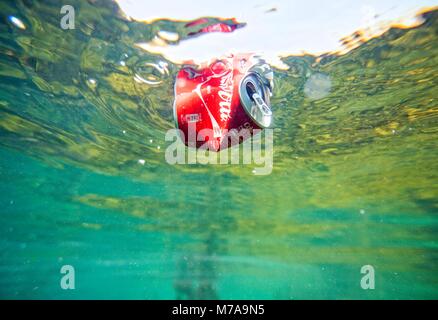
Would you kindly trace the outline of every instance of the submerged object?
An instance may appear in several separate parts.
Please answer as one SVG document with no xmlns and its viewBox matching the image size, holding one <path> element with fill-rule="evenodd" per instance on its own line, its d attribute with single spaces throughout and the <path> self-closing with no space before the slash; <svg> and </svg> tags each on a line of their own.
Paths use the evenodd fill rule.
<svg viewBox="0 0 438 320">
<path fill-rule="evenodd" d="M 205 148 L 215 151 L 221 150 L 242 142 L 253 135 L 255 129 L 263 129 L 269 127 L 272 121 L 272 113 L 270 103 L 273 87 L 273 72 L 271 68 L 263 59 L 253 54 L 236 54 L 217 59 L 210 63 L 204 63 L 198 68 L 191 66 L 186 66 L 179 71 L 176 78 L 175 87 L 174 118 L 183 141 L 188 147 Z"/>
</svg>

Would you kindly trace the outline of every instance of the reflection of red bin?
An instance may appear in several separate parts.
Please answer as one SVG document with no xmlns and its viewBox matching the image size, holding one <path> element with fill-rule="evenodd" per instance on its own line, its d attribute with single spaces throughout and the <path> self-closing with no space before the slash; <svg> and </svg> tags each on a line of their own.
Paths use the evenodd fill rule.
<svg viewBox="0 0 438 320">
<path fill-rule="evenodd" d="M 253 54 L 239 54 L 217 59 L 212 63 L 203 65 L 198 69 L 191 67 L 183 67 L 177 75 L 175 85 L 174 115 L 177 126 L 183 133 L 183 140 L 186 145 L 198 148 L 208 143 L 209 149 L 217 151 L 228 147 L 236 143 L 241 142 L 252 135 L 252 130 L 266 128 L 271 124 L 272 114 L 270 107 L 270 98 L 273 86 L 273 72 L 268 64 Z M 242 138 L 236 141 L 228 138 L 229 132 L 244 133 Z M 189 129 L 196 133 L 196 137 L 189 137 Z"/>
</svg>

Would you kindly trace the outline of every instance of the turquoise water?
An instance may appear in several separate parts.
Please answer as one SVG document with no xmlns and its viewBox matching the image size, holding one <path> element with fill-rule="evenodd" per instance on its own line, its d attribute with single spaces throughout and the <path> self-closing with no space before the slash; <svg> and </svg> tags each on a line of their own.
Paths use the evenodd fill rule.
<svg viewBox="0 0 438 320">
<path fill-rule="evenodd" d="M 149 24 L 126 21 L 112 2 L 69 1 L 79 11 L 75 33 L 60 29 L 58 2 L 4 1 L 0 4 L 2 19 L 0 26 L 0 297 L 4 299 L 69 298 L 198 299 L 397 299 L 438 298 L 438 186 L 438 115 L 436 77 L 438 70 L 438 12 L 426 12 L 423 25 L 408 29 L 395 28 L 343 55 L 290 56 L 283 59 L 289 70 L 275 70 L 274 115 L 274 163 L 272 175 L 254 176 L 254 165 L 169 165 L 165 160 L 165 132 L 172 127 L 173 79 L 180 66 L 136 47 L 135 42 L 151 39 L 162 28 L 179 34 L 181 40 L 188 38 L 185 22 L 161 20 Z M 62 265 L 72 265 L 75 270 L 75 290 L 63 290 L 60 286 Z M 360 269 L 366 264 L 375 268 L 375 290 L 362 290 Z M 14 15 L 24 23 L 24 29 L 7 18 Z M 147 82 L 135 81 L 136 74 Z"/>
</svg>

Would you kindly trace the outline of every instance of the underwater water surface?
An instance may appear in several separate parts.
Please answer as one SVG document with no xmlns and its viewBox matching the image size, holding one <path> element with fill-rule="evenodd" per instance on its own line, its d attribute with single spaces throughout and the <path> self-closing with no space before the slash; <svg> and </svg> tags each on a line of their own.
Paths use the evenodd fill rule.
<svg viewBox="0 0 438 320">
<path fill-rule="evenodd" d="M 286 56 L 282 60 L 288 69 L 275 69 L 275 91 L 271 102 L 274 115 L 274 150 L 272 174 L 264 176 L 253 175 L 254 165 L 169 165 L 165 160 L 165 132 L 173 127 L 173 82 L 179 66 L 134 44 L 153 40 L 162 29 L 179 35 L 177 41 L 168 36 L 169 46 L 192 37 L 197 28 L 187 28 L 187 22 L 164 19 L 146 23 L 127 20 L 113 1 L 69 1 L 76 9 L 76 29 L 67 32 L 59 27 L 59 1 L 1 1 L 0 55 L 0 299 L 126 299 L 438 299 L 438 82 L 438 11 L 423 12 L 423 23 L 413 28 L 392 28 L 383 34 L 360 44 L 345 54 Z M 62 290 L 60 269 L 64 264 L 75 267 L 75 290 Z M 364 264 L 375 268 L 375 290 L 363 290 L 360 284 Z M 204 25 L 219 23 L 217 18 L 205 18 Z M 228 25 L 236 21 L 219 20 Z"/>
</svg>

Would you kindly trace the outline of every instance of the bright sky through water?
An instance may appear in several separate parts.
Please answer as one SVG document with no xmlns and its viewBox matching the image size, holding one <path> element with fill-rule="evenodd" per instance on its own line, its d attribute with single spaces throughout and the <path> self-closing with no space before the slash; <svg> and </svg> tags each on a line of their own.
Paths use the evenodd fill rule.
<svg viewBox="0 0 438 320">
<path fill-rule="evenodd" d="M 202 17 L 236 18 L 240 22 L 246 22 L 246 26 L 231 33 L 212 33 L 181 42 L 177 45 L 160 47 L 147 44 L 141 46 L 146 50 L 162 54 L 168 59 L 175 62 L 187 60 L 201 61 L 230 52 L 256 52 L 262 54 L 274 63 L 279 56 L 307 53 L 316 54 L 341 50 L 340 39 L 351 34 L 357 30 L 367 30 L 369 34 L 378 34 L 392 23 L 401 23 L 409 26 L 419 22 L 414 18 L 416 13 L 424 8 L 438 6 L 438 0 L 338 0 L 334 1 L 320 0 L 289 1 L 285 0 L 270 1 L 238 0 L 209 1 L 201 0 L 184 1 L 166 0 L 153 1 L 135 0 L 117 0 L 126 15 L 136 20 L 149 21 L 164 18 L 175 20 L 192 20 Z"/>
</svg>

